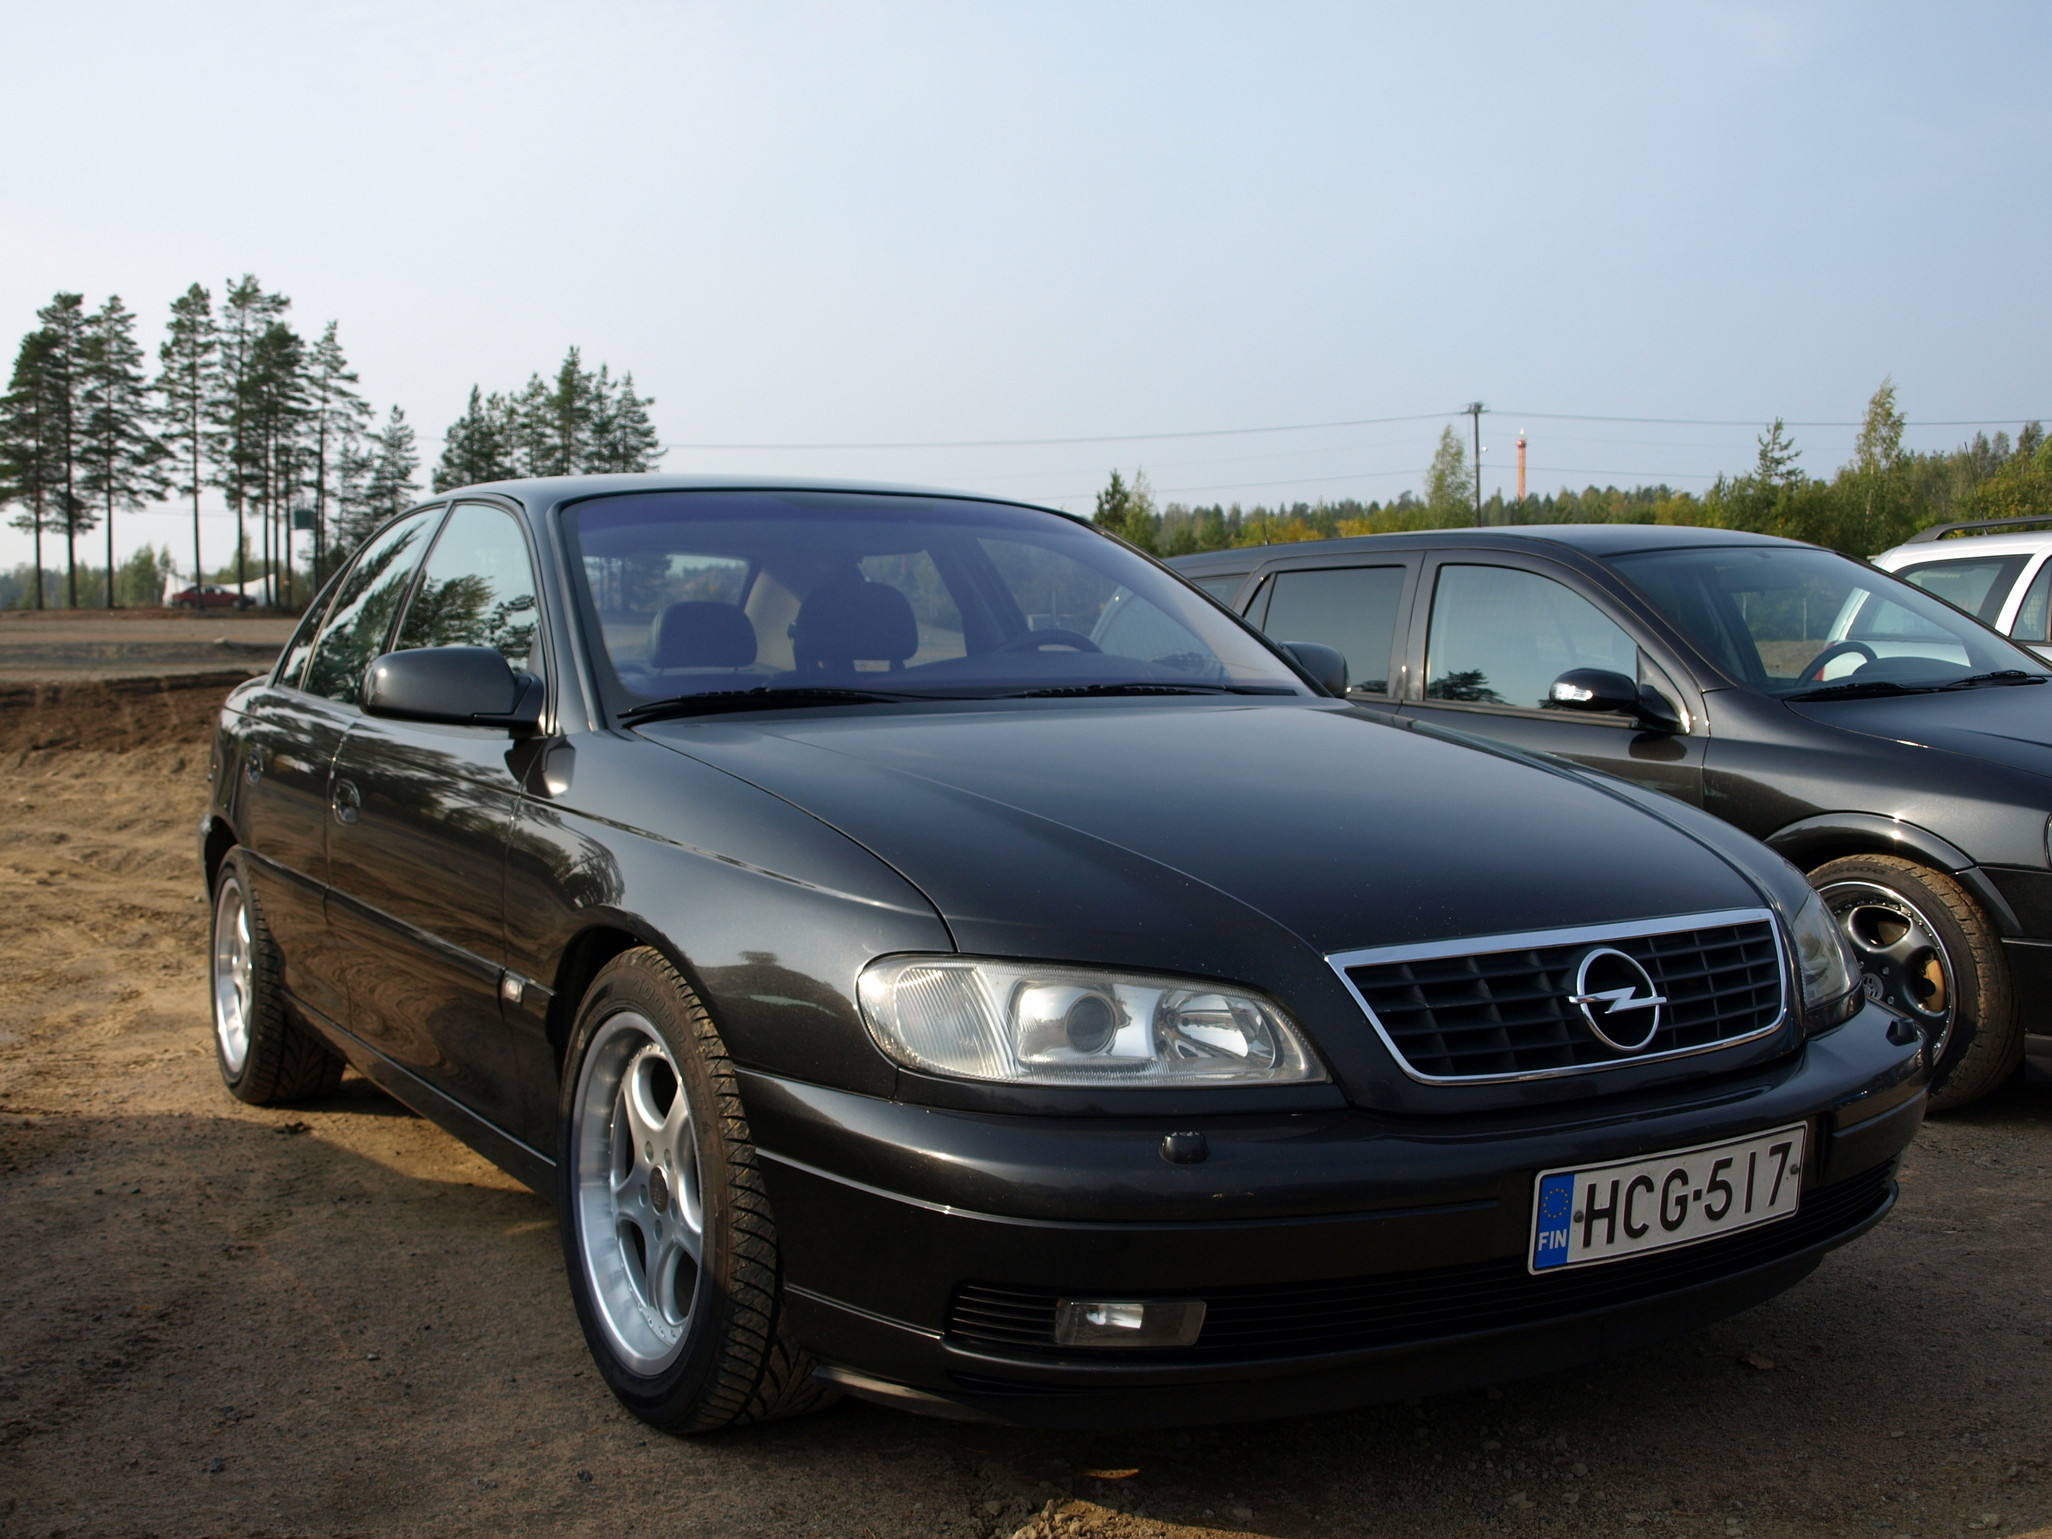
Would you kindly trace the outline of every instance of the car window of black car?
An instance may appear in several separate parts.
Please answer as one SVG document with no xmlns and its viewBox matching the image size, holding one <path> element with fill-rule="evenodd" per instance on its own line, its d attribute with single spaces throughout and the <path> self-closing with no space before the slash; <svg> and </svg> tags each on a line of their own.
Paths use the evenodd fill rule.
<svg viewBox="0 0 2052 1539">
<path fill-rule="evenodd" d="M 363 671 L 385 648 L 386 637 L 441 511 L 436 509 L 405 518 L 378 534 L 361 552 L 339 586 L 310 659 L 302 688 L 309 693 L 352 705 L 360 702 Z"/>
<path fill-rule="evenodd" d="M 1978 621 L 1900 578 L 1828 550 L 1791 544 L 1751 547 L 1714 547 L 1634 553 L 1611 558 L 1611 563 L 1733 678 L 1776 696 L 1804 697 L 1819 689 L 1858 685 L 1888 690 L 1940 687 L 1993 674 L 2042 674 L 2045 665 Z"/>
<path fill-rule="evenodd" d="M 1348 662 L 1349 688 L 1375 694 L 1389 693 L 1389 668 L 1407 572 L 1403 565 L 1284 570 L 1270 579 L 1262 630 L 1277 642 L 1312 642 L 1338 649 Z"/>
<path fill-rule="evenodd" d="M 543 663 L 535 580 L 526 538 L 516 519 L 507 511 L 484 504 L 457 504 L 437 538 L 400 626 L 394 649 L 485 645 L 497 649 L 515 672 L 543 673 Z"/>
<path fill-rule="evenodd" d="M 1900 577 L 1990 624 L 1995 623 L 2013 582 L 2025 564 L 2027 556 L 2005 556 L 1958 558 L 1923 563 L 1899 569 Z"/>
<path fill-rule="evenodd" d="M 2048 634 L 2048 621 L 2052 621 L 2052 558 L 2041 565 L 2029 584 L 2010 632 L 2013 638 L 2025 642 L 2044 643 L 2052 639 L 2052 634 Z"/>
<path fill-rule="evenodd" d="M 1554 579 L 1514 568 L 1466 564 L 1443 566 L 1439 571 L 1428 634 L 1425 695 L 1433 701 L 1510 706 L 1536 710 L 1545 708 L 1555 679 L 1571 669 L 1594 668 L 1637 677 L 1640 653 L 1635 640 L 1591 602 Z"/>
<path fill-rule="evenodd" d="M 297 687 L 312 649 L 323 616 L 326 612 L 328 594 L 324 592 L 317 596 L 302 619 L 281 657 L 272 679 L 275 684 L 288 687 Z"/>
</svg>

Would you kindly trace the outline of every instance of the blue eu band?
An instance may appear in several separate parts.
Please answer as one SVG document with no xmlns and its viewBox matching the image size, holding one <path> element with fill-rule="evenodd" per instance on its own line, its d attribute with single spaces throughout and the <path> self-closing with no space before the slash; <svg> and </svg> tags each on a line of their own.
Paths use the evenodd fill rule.
<svg viewBox="0 0 2052 1539">
<path fill-rule="evenodd" d="M 1558 1173 L 1544 1178 L 1539 1189 L 1533 1266 L 1536 1270 L 1565 1265 L 1569 1257 L 1575 1175 Z"/>
</svg>

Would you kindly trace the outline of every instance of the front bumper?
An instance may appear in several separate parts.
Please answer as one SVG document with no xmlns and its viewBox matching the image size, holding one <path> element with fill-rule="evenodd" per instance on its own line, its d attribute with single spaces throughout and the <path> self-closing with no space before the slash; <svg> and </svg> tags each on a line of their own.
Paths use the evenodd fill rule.
<svg viewBox="0 0 2052 1539">
<path fill-rule="evenodd" d="M 742 1088 L 780 1233 L 789 1327 L 844 1388 L 913 1409 L 1044 1425 L 1165 1425 L 1303 1414 L 1542 1372 L 1625 1349 L 1745 1308 L 1791 1286 L 1828 1250 L 1876 1223 L 1894 1201 L 1893 1166 L 1924 1114 L 1922 1050 L 1883 1009 L 1872 1007 L 1775 1066 L 1666 1092 L 1489 1118 L 1401 1120 L 1344 1110 L 1200 1120 L 1211 1154 L 1201 1165 L 1166 1163 L 1160 1139 L 1191 1123 L 987 1115 L 908 1106 L 749 1073 Z M 1537 1279 L 1524 1268 L 1534 1173 L 1715 1141 L 1802 1119 L 1813 1129 L 1800 1210 L 1793 1218 L 1694 1247 Z M 1058 1296 L 1207 1298 L 1213 1310 L 1195 1346 L 1141 1352 L 1057 1348 L 1041 1327 Z"/>
</svg>

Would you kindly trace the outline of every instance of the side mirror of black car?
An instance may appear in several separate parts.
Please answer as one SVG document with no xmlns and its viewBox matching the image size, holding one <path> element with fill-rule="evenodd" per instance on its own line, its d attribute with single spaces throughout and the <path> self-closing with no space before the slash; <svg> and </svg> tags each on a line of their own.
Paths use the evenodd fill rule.
<svg viewBox="0 0 2052 1539">
<path fill-rule="evenodd" d="M 491 647 L 448 646 L 397 651 L 377 657 L 366 670 L 362 694 L 363 708 L 368 715 L 399 719 L 502 727 L 522 736 L 539 726 L 543 693 L 540 680 L 529 674 L 515 675 L 501 654 Z"/>
<path fill-rule="evenodd" d="M 1639 684 L 1623 674 L 1603 669 L 1572 669 L 1557 677 L 1550 689 L 1547 704 L 1552 709 L 1630 714 L 1651 730 L 1677 732 L 1683 728 L 1680 717 L 1670 702 L 1652 686 Z"/>
<path fill-rule="evenodd" d="M 1321 644 L 1305 642 L 1281 642 L 1281 646 L 1313 680 L 1334 697 L 1344 698 L 1347 690 L 1347 663 L 1343 654 L 1337 649 Z"/>
</svg>

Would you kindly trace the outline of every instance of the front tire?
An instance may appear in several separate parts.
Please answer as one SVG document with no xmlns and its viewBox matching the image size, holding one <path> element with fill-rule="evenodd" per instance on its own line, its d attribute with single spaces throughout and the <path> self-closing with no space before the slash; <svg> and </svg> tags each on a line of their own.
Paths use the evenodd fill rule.
<svg viewBox="0 0 2052 1539">
<path fill-rule="evenodd" d="M 333 1092 L 340 1082 L 345 1064 L 327 1046 L 288 1015 L 281 985 L 281 959 L 262 916 L 240 848 L 229 851 L 216 876 L 210 937 L 210 976 L 215 1055 L 224 1084 L 233 1095 L 249 1104 L 266 1105 L 317 1099 Z"/>
<path fill-rule="evenodd" d="M 1998 935 L 1973 897 L 1951 876 L 1897 856 L 1863 855 L 1831 861 L 1809 874 L 1859 959 L 1869 992 L 1921 1024 L 1932 1044 L 1931 1110 L 1944 1111 L 1965 1105 L 1991 1091 L 2013 1074 L 2022 1059 L 2023 1033 Z"/>
<path fill-rule="evenodd" d="M 811 1379 L 812 1361 L 781 1334 L 778 1241 L 731 1063 L 716 1028 L 688 982 L 656 950 L 636 947 L 606 965 L 585 995 L 566 1058 L 559 1128 L 558 1207 L 571 1291 L 591 1354 L 616 1397 L 639 1418 L 667 1432 L 702 1433 L 812 1410 L 835 1397 Z"/>
</svg>

